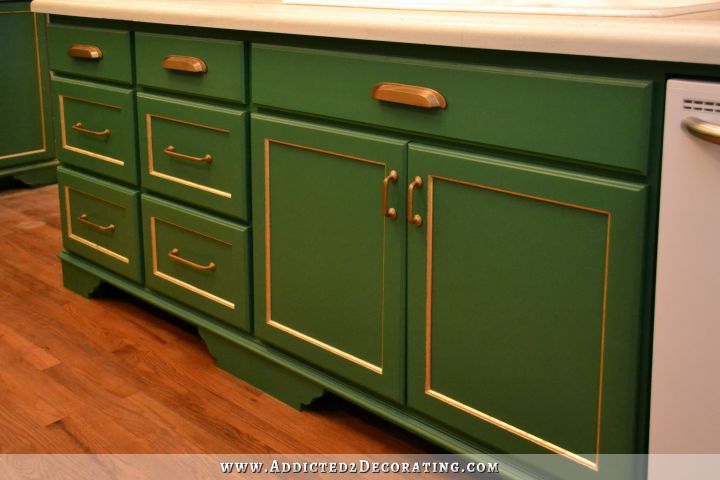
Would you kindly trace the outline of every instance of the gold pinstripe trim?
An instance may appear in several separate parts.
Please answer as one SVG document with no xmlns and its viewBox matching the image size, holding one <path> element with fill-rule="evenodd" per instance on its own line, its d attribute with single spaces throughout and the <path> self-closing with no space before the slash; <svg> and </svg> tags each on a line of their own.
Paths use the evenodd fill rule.
<svg viewBox="0 0 720 480">
<path fill-rule="evenodd" d="M 31 13 L 33 18 L 33 24 L 36 64 L 38 87 L 38 92 L 41 126 L 41 136 L 42 148 L 16 153 L 8 154 L 0 156 L 0 160 L 2 160 L 47 152 L 44 98 L 42 87 L 42 73 L 40 57 L 40 50 L 37 25 L 36 14 L 29 11 L 11 11 L 7 12 L 0 12 L 0 14 L 18 14 Z"/>
<path fill-rule="evenodd" d="M 605 329 L 607 306 L 607 291 L 609 264 L 611 217 L 611 213 L 607 211 L 502 189 L 435 175 L 428 175 L 427 236 L 426 281 L 426 313 L 425 394 L 468 414 L 481 419 L 511 433 L 569 459 L 594 471 L 599 471 L 601 429 L 601 417 L 605 346 Z M 590 460 L 483 412 L 432 389 L 431 384 L 432 344 L 431 336 L 432 328 L 432 253 L 434 180 L 440 180 L 510 195 L 577 209 L 607 216 L 607 222 L 605 256 L 605 267 L 603 283 L 603 304 L 602 309 L 598 405 L 595 461 Z"/>
<path fill-rule="evenodd" d="M 66 98 L 72 100 L 84 103 L 92 104 L 114 109 L 121 110 L 120 106 L 93 101 L 81 98 L 62 95 L 58 95 L 59 109 L 59 115 L 61 131 L 61 147 L 66 150 L 67 150 L 121 166 L 125 165 L 124 161 L 111 157 L 99 154 L 67 144 L 65 110 L 64 101 Z"/>
<path fill-rule="evenodd" d="M 64 188 L 65 198 L 66 224 L 69 238 L 109 256 L 124 263 L 129 264 L 129 258 L 107 248 L 90 241 L 74 233 L 72 229 L 72 217 L 70 203 L 70 191 L 74 191 L 82 195 L 93 198 L 102 202 L 108 204 L 124 209 L 125 207 L 94 195 L 71 188 L 65 184 Z"/>
<path fill-rule="evenodd" d="M 156 177 L 173 182 L 192 188 L 200 190 L 229 199 L 232 198 L 232 194 L 228 192 L 164 173 L 155 169 L 154 160 L 152 134 L 152 118 L 156 118 L 197 127 L 206 129 L 220 133 L 230 134 L 230 130 L 182 120 L 170 117 L 147 113 L 146 116 L 146 126 L 148 149 L 148 162 L 149 174 Z"/>
<path fill-rule="evenodd" d="M 384 274 L 385 252 L 385 219 L 383 223 L 383 253 L 382 257 L 383 269 L 381 307 L 381 360 L 380 365 L 376 365 L 317 339 L 274 321 L 271 317 L 271 273 L 270 192 L 270 144 L 272 143 L 335 156 L 365 163 L 386 167 L 385 163 L 377 161 L 314 148 L 267 138 L 264 142 L 265 229 L 265 282 L 266 324 L 313 345 L 378 374 L 383 374 L 384 354 L 384 317 L 385 313 L 384 302 Z"/>
<path fill-rule="evenodd" d="M 228 246 L 233 246 L 229 243 L 199 232 L 195 231 L 183 226 L 175 224 L 166 220 L 160 219 L 154 216 L 150 216 L 151 243 L 152 261 L 152 274 L 162 279 L 179 286 L 198 295 L 230 309 L 235 309 L 235 304 L 230 301 L 199 288 L 191 284 L 160 271 L 158 267 L 157 243 L 156 232 L 156 221 L 162 222 L 175 228 L 181 229 Z"/>
</svg>

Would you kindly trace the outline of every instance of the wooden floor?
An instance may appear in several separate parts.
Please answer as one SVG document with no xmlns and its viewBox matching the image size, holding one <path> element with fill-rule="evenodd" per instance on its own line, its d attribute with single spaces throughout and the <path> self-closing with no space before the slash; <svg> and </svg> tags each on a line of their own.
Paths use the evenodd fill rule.
<svg viewBox="0 0 720 480">
<path fill-rule="evenodd" d="M 56 185 L 35 189 L 0 190 L 0 453 L 412 453 L 439 452 L 437 448 L 337 398 L 323 398 L 308 411 L 298 412 L 219 369 L 192 328 L 119 292 L 99 300 L 88 300 L 63 289 L 57 253 L 62 250 Z"/>
</svg>

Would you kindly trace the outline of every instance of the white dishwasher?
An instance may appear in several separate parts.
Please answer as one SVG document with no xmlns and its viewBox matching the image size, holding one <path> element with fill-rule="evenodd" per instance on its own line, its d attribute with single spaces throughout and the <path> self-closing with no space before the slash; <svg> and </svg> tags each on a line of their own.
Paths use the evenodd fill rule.
<svg viewBox="0 0 720 480">
<path fill-rule="evenodd" d="M 653 354 L 649 449 L 651 454 L 720 453 L 720 83 L 679 80 L 670 80 L 667 86 L 660 210 Z M 649 479 L 668 478 L 667 461 L 650 455 Z"/>
</svg>

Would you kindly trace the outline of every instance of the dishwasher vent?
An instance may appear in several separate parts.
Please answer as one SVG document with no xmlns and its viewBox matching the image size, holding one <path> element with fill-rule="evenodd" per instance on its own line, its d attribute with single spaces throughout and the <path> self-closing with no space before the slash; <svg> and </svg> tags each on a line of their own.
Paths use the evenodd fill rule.
<svg viewBox="0 0 720 480">
<path fill-rule="evenodd" d="M 689 110 L 720 113 L 720 102 L 715 102 L 706 100 L 694 99 L 684 99 L 683 104 L 683 109 Z"/>
</svg>

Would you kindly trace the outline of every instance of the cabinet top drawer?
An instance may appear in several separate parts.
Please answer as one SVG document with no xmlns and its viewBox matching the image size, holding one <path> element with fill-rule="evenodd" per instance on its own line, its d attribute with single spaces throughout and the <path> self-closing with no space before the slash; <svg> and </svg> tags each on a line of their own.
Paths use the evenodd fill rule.
<svg viewBox="0 0 720 480">
<path fill-rule="evenodd" d="M 140 85 L 206 97 L 228 100 L 241 103 L 245 102 L 245 89 L 244 43 L 237 41 L 199 38 L 148 33 L 136 33 L 136 52 L 137 80 Z"/>
<path fill-rule="evenodd" d="M 253 100 L 256 104 L 420 133 L 442 138 L 455 139 L 544 155 L 642 173 L 646 172 L 650 131 L 652 81 L 624 79 L 421 60 L 280 46 L 255 44 L 252 53 L 252 78 Z"/>
<path fill-rule="evenodd" d="M 53 70 L 82 76 L 131 84 L 133 80 L 132 71 L 130 35 L 129 31 L 79 27 L 51 24 L 48 28 L 48 37 L 50 66 Z"/>
</svg>

